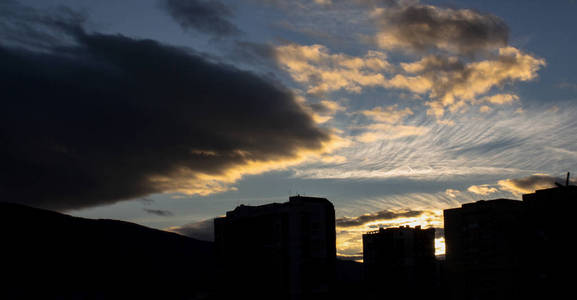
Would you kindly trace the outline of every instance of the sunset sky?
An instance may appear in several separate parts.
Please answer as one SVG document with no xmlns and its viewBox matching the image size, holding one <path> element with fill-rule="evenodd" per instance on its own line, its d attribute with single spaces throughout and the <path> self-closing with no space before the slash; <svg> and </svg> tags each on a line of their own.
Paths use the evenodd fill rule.
<svg viewBox="0 0 577 300">
<path fill-rule="evenodd" d="M 241 204 L 253 205 L 288 201 L 289 194 L 325 197 L 336 206 L 338 255 L 356 257 L 362 254 L 361 233 L 383 227 L 406 225 L 442 228 L 442 210 L 477 200 L 502 198 L 521 199 L 521 195 L 565 181 L 566 172 L 577 172 L 577 36 L 577 1 L 411 1 L 377 0 L 143 0 L 104 1 L 84 0 L 0 0 L 0 89 L 3 96 L 0 123 L 1 159 L 0 198 L 84 217 L 118 219 L 201 238 L 210 237 L 212 219 Z M 438 230 L 437 253 L 443 253 L 442 230 Z"/>
</svg>

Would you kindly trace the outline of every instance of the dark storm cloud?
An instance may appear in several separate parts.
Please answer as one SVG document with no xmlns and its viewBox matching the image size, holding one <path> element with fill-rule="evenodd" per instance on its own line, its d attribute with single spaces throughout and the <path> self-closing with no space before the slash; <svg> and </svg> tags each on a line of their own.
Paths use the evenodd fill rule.
<svg viewBox="0 0 577 300">
<path fill-rule="evenodd" d="M 143 210 L 147 213 L 154 215 L 161 216 L 173 216 L 173 214 L 172 212 L 167 210 L 153 209 L 149 209 L 143 208 Z"/>
<path fill-rule="evenodd" d="M 441 49 L 468 55 L 483 51 L 496 49 L 507 45 L 509 30 L 503 20 L 496 16 L 482 13 L 467 9 L 457 9 L 436 7 L 417 3 L 408 4 L 397 4 L 393 5 L 387 0 L 388 4 L 378 16 L 377 20 L 381 31 L 377 39 L 380 45 L 387 48 L 407 48 L 419 51 L 434 49 Z"/>
<path fill-rule="evenodd" d="M 397 212 L 384 210 L 371 214 L 367 214 L 356 217 L 345 217 L 337 219 L 336 222 L 337 227 L 354 227 L 363 225 L 371 222 L 385 220 L 391 220 L 399 218 L 414 217 L 420 216 L 424 211 L 414 211 L 410 210 L 405 212 Z"/>
<path fill-rule="evenodd" d="M 280 85 L 227 65 L 211 62 L 190 50 L 168 46 L 152 40 L 139 40 L 119 35 L 89 34 L 79 30 L 66 32 L 75 45 L 57 46 L 40 51 L 11 48 L 0 40 L 0 91 L 3 105 L 0 113 L 0 199 L 59 210 L 96 206 L 155 193 L 178 190 L 182 185 L 198 183 L 198 175 L 225 176 L 226 172 L 251 162 L 262 162 L 294 158 L 302 150 L 320 151 L 330 136 L 316 126 L 308 114 L 296 103 L 292 94 Z"/>
<path fill-rule="evenodd" d="M 176 226 L 168 228 L 167 230 L 178 233 L 182 235 L 201 240 L 208 241 L 214 241 L 214 219 L 210 219 L 202 221 L 188 224 L 181 226 Z"/>
<path fill-rule="evenodd" d="M 193 30 L 218 36 L 227 36 L 239 34 L 241 31 L 232 23 L 229 20 L 233 15 L 231 10 L 222 3 L 216 0 L 161 0 L 161 5 L 182 28 L 186 30 Z"/>
</svg>

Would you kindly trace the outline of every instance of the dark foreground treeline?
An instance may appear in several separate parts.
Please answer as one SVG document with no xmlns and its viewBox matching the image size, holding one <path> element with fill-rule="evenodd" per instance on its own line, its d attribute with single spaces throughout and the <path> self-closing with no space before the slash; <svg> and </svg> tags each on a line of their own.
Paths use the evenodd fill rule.
<svg viewBox="0 0 577 300">
<path fill-rule="evenodd" d="M 229 290 L 235 285 L 225 281 L 213 253 L 213 243 L 198 240 L 172 233 L 153 229 L 127 222 L 112 220 L 96 220 L 74 217 L 50 211 L 14 204 L 0 202 L 0 251 L 2 278 L 0 284 L 0 299 L 221 299 L 235 297 L 242 298 L 256 293 L 263 288 L 257 281 L 238 290 Z M 337 261 L 334 288 L 330 299 L 360 299 L 362 292 L 361 282 L 362 264 L 350 261 Z M 246 277 L 250 278 L 258 267 L 253 270 L 246 270 Z M 270 295 L 274 298 L 280 295 Z"/>
</svg>

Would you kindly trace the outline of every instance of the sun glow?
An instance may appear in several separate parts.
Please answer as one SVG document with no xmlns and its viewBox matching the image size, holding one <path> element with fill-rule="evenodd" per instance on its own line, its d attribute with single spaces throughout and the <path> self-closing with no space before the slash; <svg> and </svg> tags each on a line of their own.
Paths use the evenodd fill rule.
<svg viewBox="0 0 577 300">
<path fill-rule="evenodd" d="M 414 217 L 403 217 L 385 220 L 377 220 L 365 223 L 359 226 L 345 227 L 337 226 L 337 253 L 341 256 L 358 258 L 357 261 L 361 261 L 362 251 L 363 247 L 362 242 L 362 234 L 373 231 L 379 228 L 388 228 L 404 226 L 414 227 L 419 226 L 423 228 L 443 228 L 443 214 L 441 210 L 428 210 L 423 212 L 419 215 Z M 435 251 L 435 255 L 441 255 L 445 253 L 445 242 L 443 237 L 436 237 L 434 241 Z"/>
</svg>

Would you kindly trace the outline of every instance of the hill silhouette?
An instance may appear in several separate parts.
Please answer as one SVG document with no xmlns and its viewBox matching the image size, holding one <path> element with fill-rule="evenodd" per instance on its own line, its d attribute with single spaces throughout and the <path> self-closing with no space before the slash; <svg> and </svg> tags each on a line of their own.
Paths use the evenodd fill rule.
<svg viewBox="0 0 577 300">
<path fill-rule="evenodd" d="M 154 229 L 127 222 L 102 219 L 95 220 L 75 217 L 51 211 L 10 203 L 0 203 L 0 252 L 3 262 L 2 269 L 4 276 L 0 298 L 5 299 L 20 298 L 61 299 L 203 299 L 211 295 L 214 288 L 213 243 L 197 240 L 177 234 Z"/>
</svg>

